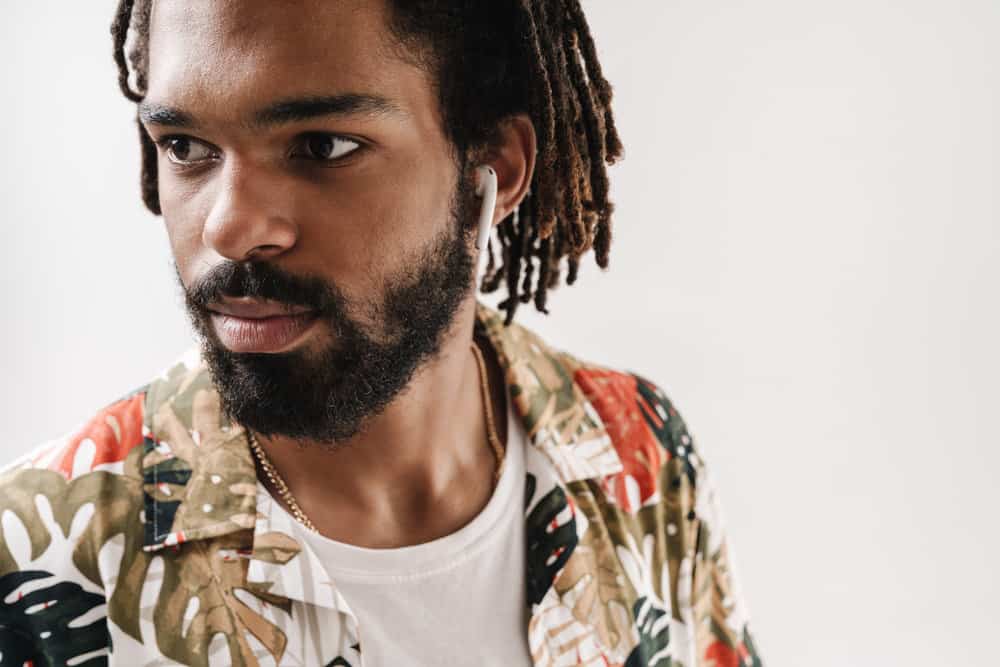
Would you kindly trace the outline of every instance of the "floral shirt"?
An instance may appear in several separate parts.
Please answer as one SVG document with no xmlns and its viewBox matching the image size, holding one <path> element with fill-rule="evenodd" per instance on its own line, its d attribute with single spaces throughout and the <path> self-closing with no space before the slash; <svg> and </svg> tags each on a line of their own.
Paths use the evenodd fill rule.
<svg viewBox="0 0 1000 667">
<path fill-rule="evenodd" d="M 144 387 L 103 409 L 73 434 L 47 444 L 5 468 L 0 480 L 0 662 L 15 665 L 117 665 L 123 667 L 174 665 L 254 665 L 356 667 L 364 665 L 364 630 L 313 552 L 300 540 L 259 481 L 243 429 L 225 419 L 206 367 L 193 349 L 182 361 Z M 761 665 L 732 567 L 715 490 L 684 421 L 660 388 L 639 376 L 586 363 L 553 348 L 521 325 L 504 326 L 498 312 L 480 303 L 476 326 L 487 335 L 504 369 L 509 396 L 526 426 L 526 587 L 530 613 L 526 630 L 534 666 L 603 665 L 674 667 L 740 667 Z"/>
</svg>

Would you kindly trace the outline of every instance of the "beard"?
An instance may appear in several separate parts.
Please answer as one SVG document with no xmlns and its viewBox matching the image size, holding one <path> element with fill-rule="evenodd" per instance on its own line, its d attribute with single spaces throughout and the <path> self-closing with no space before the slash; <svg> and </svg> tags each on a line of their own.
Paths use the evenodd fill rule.
<svg viewBox="0 0 1000 667">
<path fill-rule="evenodd" d="M 460 184 L 452 196 L 451 224 L 419 253 L 417 260 L 386 279 L 383 293 L 361 303 L 351 303 L 335 285 L 315 276 L 296 276 L 265 262 L 224 262 L 214 267 L 190 288 L 181 285 L 188 315 L 201 341 L 202 356 L 220 396 L 223 412 L 231 420 L 259 434 L 329 444 L 348 440 L 363 431 L 368 419 L 381 413 L 407 386 L 415 372 L 439 353 L 443 338 L 470 289 L 475 258 L 468 221 L 472 205 L 462 194 Z M 209 305 L 224 296 L 266 299 L 311 308 L 334 336 L 321 350 L 307 348 L 279 353 L 236 353 L 221 345 L 212 327 Z M 363 325 L 349 315 L 353 312 L 366 312 L 374 327 Z"/>
</svg>

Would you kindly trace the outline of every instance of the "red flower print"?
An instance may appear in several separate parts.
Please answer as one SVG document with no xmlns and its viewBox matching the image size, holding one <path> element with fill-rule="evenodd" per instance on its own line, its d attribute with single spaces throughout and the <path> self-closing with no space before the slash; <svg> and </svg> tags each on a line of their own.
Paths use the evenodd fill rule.
<svg viewBox="0 0 1000 667">
<path fill-rule="evenodd" d="M 117 402 L 103 409 L 67 440 L 61 451 L 52 460 L 49 467 L 62 473 L 68 479 L 93 470 L 101 465 L 123 461 L 130 450 L 142 441 L 143 412 L 144 392 Z"/>
<path fill-rule="evenodd" d="M 624 373 L 598 369 L 579 369 L 575 375 L 575 380 L 596 409 L 606 428 L 623 466 L 622 472 L 607 479 L 606 482 L 615 501 L 627 512 L 634 512 L 656 494 L 658 473 L 668 456 L 649 427 L 643 416 L 635 377 Z"/>
</svg>

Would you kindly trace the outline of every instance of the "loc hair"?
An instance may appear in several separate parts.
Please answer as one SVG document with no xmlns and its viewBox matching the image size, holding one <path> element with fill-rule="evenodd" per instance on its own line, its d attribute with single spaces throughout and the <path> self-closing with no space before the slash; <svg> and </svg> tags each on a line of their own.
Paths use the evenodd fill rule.
<svg viewBox="0 0 1000 667">
<path fill-rule="evenodd" d="M 495 143 L 503 120 L 517 113 L 528 112 L 536 129 L 538 154 L 528 196 L 499 224 L 489 245 L 489 261 L 479 289 L 489 294 L 505 283 L 507 296 L 498 306 L 506 312 L 505 324 L 511 324 L 519 304 L 533 302 L 537 311 L 548 313 L 548 292 L 560 284 L 563 258 L 567 265 L 566 284 L 576 282 L 582 256 L 593 248 L 597 266 L 607 269 L 612 236 L 612 210 L 606 166 L 621 158 L 623 149 L 611 110 L 612 88 L 603 75 L 594 40 L 579 0 L 385 0 L 390 10 L 389 27 L 400 53 L 433 72 L 446 132 L 459 156 L 486 149 Z M 121 90 L 130 101 L 140 102 L 146 93 L 149 21 L 152 0 L 119 0 L 111 31 Z M 141 193 L 145 206 L 155 214 L 160 215 L 156 146 L 137 118 L 142 160 Z M 499 260 L 495 255 L 495 243 L 499 243 Z"/>
</svg>

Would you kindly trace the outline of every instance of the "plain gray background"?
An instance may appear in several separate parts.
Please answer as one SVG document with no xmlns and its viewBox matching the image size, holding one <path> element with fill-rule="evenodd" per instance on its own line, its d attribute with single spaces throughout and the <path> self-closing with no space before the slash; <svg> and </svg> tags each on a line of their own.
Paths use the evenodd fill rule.
<svg viewBox="0 0 1000 667">
<path fill-rule="evenodd" d="M 687 420 L 718 481 L 754 627 L 769 667 L 994 665 L 998 613 L 997 540 L 1000 351 L 998 210 L 1000 5 L 996 0 L 898 0 L 616 1 L 584 2 L 610 82 L 627 158 L 611 172 L 617 212 L 611 271 L 602 274 L 588 258 L 578 285 L 553 293 L 548 319 L 521 310 L 519 319 L 562 347 L 594 361 L 639 372 L 662 384 Z M 71 428 L 94 410 L 146 381 L 190 344 L 161 221 L 143 210 L 138 193 L 138 152 L 131 106 L 117 92 L 108 31 L 113 2 L 5 2 L 0 13 L 0 177 L 0 218 L 3 222 L 2 430 L 5 460 Z"/>
</svg>

